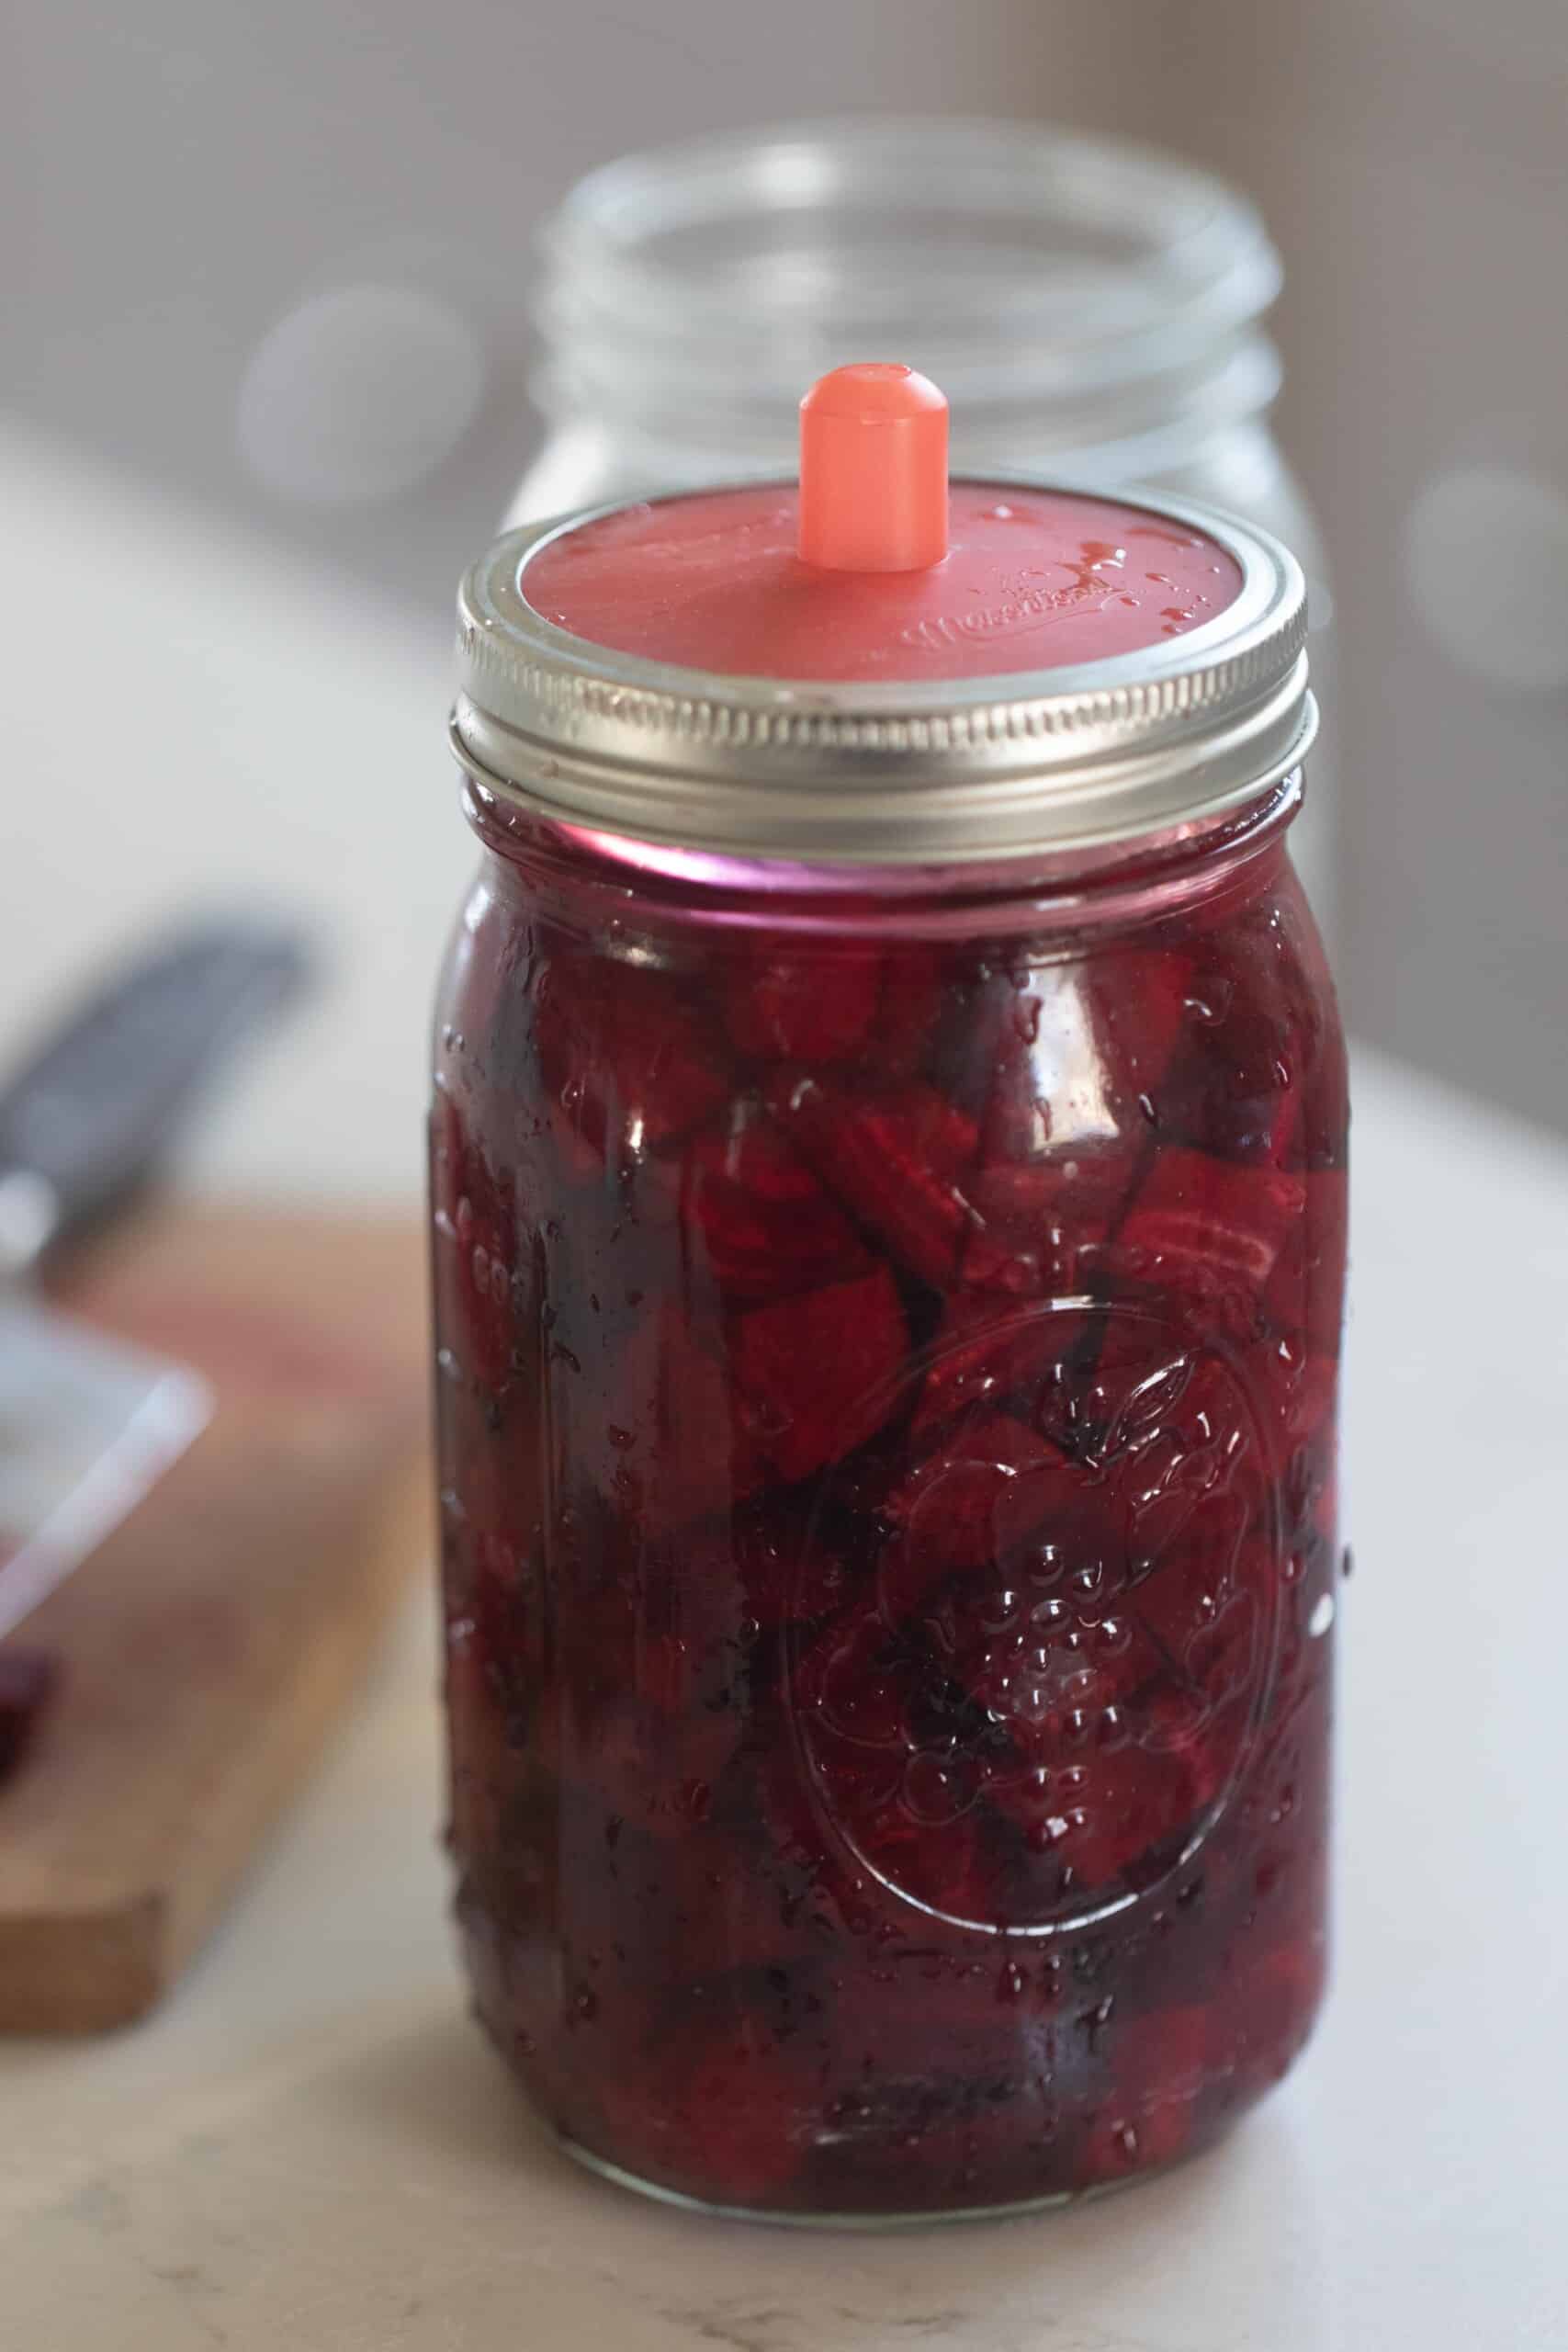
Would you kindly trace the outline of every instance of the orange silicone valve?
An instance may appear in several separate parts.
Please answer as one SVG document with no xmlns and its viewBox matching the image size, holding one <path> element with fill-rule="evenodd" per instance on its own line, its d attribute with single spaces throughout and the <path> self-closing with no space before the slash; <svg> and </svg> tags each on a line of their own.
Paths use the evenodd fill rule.
<svg viewBox="0 0 1568 2352">
<path fill-rule="evenodd" d="M 888 573 L 924 570 L 941 561 L 948 552 L 948 402 L 936 385 L 904 364 L 859 362 L 840 367 L 818 379 L 801 401 L 798 554 L 806 563 L 837 571 Z"/>
</svg>

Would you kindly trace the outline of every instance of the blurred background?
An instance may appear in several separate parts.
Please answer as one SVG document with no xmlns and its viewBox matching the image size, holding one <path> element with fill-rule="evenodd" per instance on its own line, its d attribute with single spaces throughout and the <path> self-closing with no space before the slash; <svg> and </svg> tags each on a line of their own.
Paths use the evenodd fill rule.
<svg viewBox="0 0 1568 2352">
<path fill-rule="evenodd" d="M 1336 729 L 1309 857 L 1357 1033 L 1529 1119 L 1568 1129 L 1568 951 L 1563 840 L 1568 761 L 1568 14 L 1558 0 L 1329 0 L 1296 8 L 1243 0 L 802 0 L 777 11 L 707 0 L 544 9 L 522 0 L 63 0 L 13 20 L 1 103 L 0 699 L 8 753 L 0 909 L 0 1051 L 87 959 L 192 899 L 299 905 L 328 933 L 335 980 L 204 1144 L 203 1178 L 267 1191 L 415 1195 L 431 976 L 470 856 L 442 738 L 453 585 L 518 496 L 549 503 L 649 459 L 629 422 L 675 362 L 638 341 L 651 184 L 612 184 L 554 234 L 548 283 L 536 232 L 581 175 L 634 148 L 752 131 L 761 170 L 732 154 L 718 180 L 770 214 L 725 243 L 722 222 L 654 257 L 694 290 L 772 291 L 798 333 L 747 319 L 701 354 L 714 447 L 763 447 L 778 421 L 713 388 L 738 367 L 803 384 L 833 334 L 828 294 L 777 225 L 811 190 L 769 154 L 768 124 L 826 116 L 981 115 L 1151 143 L 1249 196 L 1284 264 L 1283 293 L 1258 221 L 1187 178 L 1084 155 L 1063 175 L 1092 217 L 1077 257 L 1008 253 L 996 304 L 1040 362 L 1038 451 L 1018 401 L 996 429 L 1025 462 L 1203 486 L 1285 525 L 1337 625 Z M 1143 374 L 1193 425 L 1175 449 L 1137 404 L 1102 432 L 1058 376 L 1076 348 L 1040 322 L 1093 312 L 1088 254 L 1111 218 L 1177 339 Z M 970 414 L 1008 408 L 1008 334 L 999 331 Z M 903 333 L 896 301 L 855 357 Z M 854 285 L 875 311 L 874 252 Z"/>
</svg>

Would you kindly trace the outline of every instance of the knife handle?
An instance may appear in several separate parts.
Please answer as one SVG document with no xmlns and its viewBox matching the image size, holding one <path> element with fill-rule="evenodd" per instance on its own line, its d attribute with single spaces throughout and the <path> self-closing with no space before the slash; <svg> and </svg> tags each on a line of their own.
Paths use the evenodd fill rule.
<svg viewBox="0 0 1568 2352">
<path fill-rule="evenodd" d="M 99 988 L 0 1089 L 0 1273 L 23 1273 L 47 1250 L 111 1215 L 158 1173 L 187 1116 L 239 1045 L 299 993 L 312 966 L 300 932 L 281 922 L 209 922 L 174 935 Z"/>
</svg>

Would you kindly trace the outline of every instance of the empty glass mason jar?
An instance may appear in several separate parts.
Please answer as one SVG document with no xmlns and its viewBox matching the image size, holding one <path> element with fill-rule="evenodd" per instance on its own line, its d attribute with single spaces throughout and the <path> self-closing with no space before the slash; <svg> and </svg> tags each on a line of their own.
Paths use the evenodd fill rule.
<svg viewBox="0 0 1568 2352">
<path fill-rule="evenodd" d="M 1195 506 L 1127 506 L 997 482 L 953 484 L 955 571 L 817 574 L 795 560 L 793 496 L 773 487 L 683 497 L 503 539 L 465 583 L 454 741 L 483 860 L 442 981 L 431 1139 L 453 1849 L 479 2018 L 566 2147 L 626 2184 L 708 2208 L 799 2220 L 919 2220 L 1044 2204 L 1132 2177 L 1206 2145 L 1286 2070 L 1312 2026 L 1323 1981 L 1338 1353 L 1346 1206 L 1346 1070 L 1332 989 L 1286 846 L 1310 733 L 1300 569 L 1266 537 Z M 1019 675 L 1017 645 L 1045 619 L 1066 666 Z"/>
<path fill-rule="evenodd" d="M 1279 294 L 1281 266 L 1257 209 L 1235 189 L 1179 160 L 1125 142 L 1007 121 L 852 118 L 693 141 L 624 158 L 581 181 L 542 231 L 544 275 L 535 308 L 546 351 L 534 388 L 549 433 L 508 510 L 510 525 L 637 493 L 742 480 L 793 462 L 798 388 L 829 368 L 892 347 L 943 386 L 954 404 L 954 462 L 974 474 L 1019 467 L 1094 489 L 1150 487 L 1222 505 L 1286 541 L 1308 575 L 1314 673 L 1326 707 L 1310 800 L 1292 845 L 1321 925 L 1333 936 L 1335 804 L 1330 593 L 1318 531 L 1269 423 L 1280 362 L 1258 322 Z"/>
</svg>

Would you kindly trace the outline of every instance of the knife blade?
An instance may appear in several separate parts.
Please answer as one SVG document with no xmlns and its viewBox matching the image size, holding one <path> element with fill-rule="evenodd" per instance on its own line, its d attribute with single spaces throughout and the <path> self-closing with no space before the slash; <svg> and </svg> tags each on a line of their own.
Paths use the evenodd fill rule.
<svg viewBox="0 0 1568 2352">
<path fill-rule="evenodd" d="M 211 1413 L 208 1385 L 191 1368 L 121 1343 L 48 1305 L 38 1280 L 46 1261 L 118 1214 L 161 1173 L 192 1114 L 241 1045 L 296 998 L 311 964 L 299 930 L 276 922 L 210 920 L 160 943 L 98 988 L 0 1088 L 0 1640 L 100 1543 L 193 1441 Z"/>
</svg>

